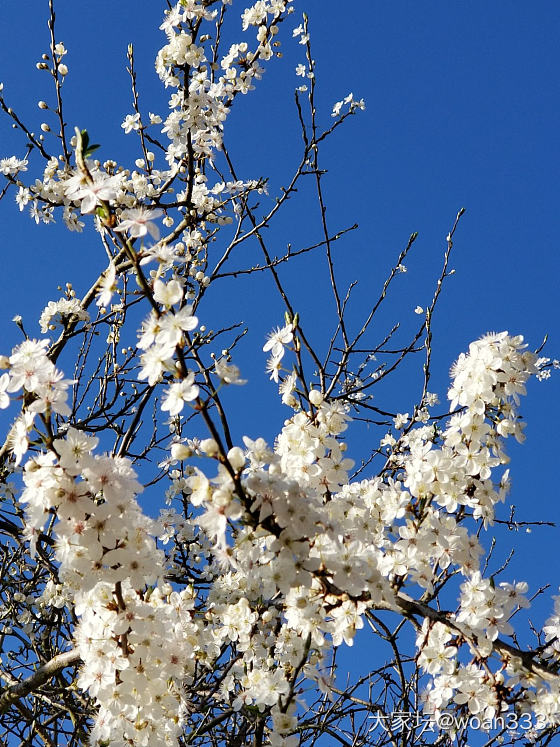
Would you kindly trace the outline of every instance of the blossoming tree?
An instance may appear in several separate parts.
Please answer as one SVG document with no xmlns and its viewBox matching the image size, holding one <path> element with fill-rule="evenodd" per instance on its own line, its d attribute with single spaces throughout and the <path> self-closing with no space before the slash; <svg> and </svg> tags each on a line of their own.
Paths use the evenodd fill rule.
<svg viewBox="0 0 560 747">
<path fill-rule="evenodd" d="M 376 341 L 372 324 L 417 237 L 411 236 L 373 303 L 357 325 L 347 317 L 351 292 L 342 288 L 334 269 L 333 246 L 341 234 L 328 231 L 320 147 L 364 103 L 348 94 L 324 117 L 315 103 L 315 72 L 308 22 L 288 0 L 260 0 L 244 11 L 232 0 L 183 0 L 172 6 L 162 2 L 162 45 L 154 65 L 169 95 L 169 111 L 150 114 L 140 106 L 132 45 L 127 48 L 133 107 L 121 126 L 139 145 L 134 167 L 116 158 L 99 162 L 87 130 L 67 125 L 63 104 L 67 49 L 56 36 L 54 0 L 48 0 L 50 47 L 39 63 L 53 87 L 38 104 L 48 117 L 37 136 L 0 91 L 0 106 L 23 136 L 24 153 L 0 159 L 5 189 L 39 224 L 61 219 L 70 232 L 91 231 L 107 267 L 80 299 L 68 283 L 62 297 L 47 302 L 39 321 L 42 337 L 29 336 L 19 316 L 22 341 L 1 356 L 0 405 L 10 422 L 1 446 L 2 493 L 0 525 L 2 536 L 0 734 L 4 744 L 186 745 L 443 744 L 471 738 L 459 718 L 473 716 L 493 740 L 549 743 L 560 730 L 560 603 L 533 640 L 523 630 L 528 584 L 487 573 L 484 547 L 508 488 L 506 439 L 523 437 L 519 406 L 529 377 L 545 378 L 554 364 L 530 351 L 520 335 L 490 334 L 473 343 L 454 365 L 447 405 L 429 391 L 432 351 L 432 319 L 449 270 L 449 258 L 462 210 L 448 233 L 441 273 L 415 335 L 399 343 L 396 327 Z M 302 137 L 292 179 L 278 195 L 267 195 L 265 180 L 241 178 L 225 140 L 229 113 L 257 86 L 285 36 L 302 47 L 296 103 Z M 245 435 L 240 408 L 232 414 L 232 390 L 249 389 L 239 343 L 246 330 L 214 290 L 240 276 L 272 278 L 286 312 L 252 356 L 268 355 L 267 371 L 285 407 L 285 419 L 274 438 L 264 418 L 262 434 Z M 316 344 L 284 279 L 298 255 L 319 252 L 328 269 L 336 321 L 325 347 Z M 320 241 L 275 256 L 265 232 L 305 180 L 312 180 L 319 209 Z M 371 401 L 376 384 L 421 355 L 421 393 L 412 413 L 389 412 Z M 357 643 L 368 648 L 369 666 L 349 681 L 337 666 L 338 651 Z M 352 427 L 363 420 L 380 430 L 356 469 L 349 455 Z M 261 257 L 249 263 L 242 248 L 255 246 Z M 218 310 L 223 322 L 214 330 L 205 326 Z"/>
</svg>

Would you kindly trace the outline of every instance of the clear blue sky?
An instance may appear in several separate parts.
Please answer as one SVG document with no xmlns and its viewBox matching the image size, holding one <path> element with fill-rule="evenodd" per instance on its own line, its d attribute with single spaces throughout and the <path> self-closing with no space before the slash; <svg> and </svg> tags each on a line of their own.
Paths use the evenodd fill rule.
<svg viewBox="0 0 560 747">
<path fill-rule="evenodd" d="M 347 6 L 331 0 L 296 0 L 294 14 L 281 30 L 283 58 L 271 62 L 259 89 L 236 103 L 227 137 L 243 177 L 271 176 L 271 192 L 287 182 L 298 155 L 299 140 L 293 98 L 296 63 L 303 61 L 303 49 L 290 39 L 303 9 L 309 13 L 323 122 L 328 122 L 332 104 L 350 91 L 366 100 L 367 110 L 351 119 L 326 148 L 322 163 L 330 172 L 326 184 L 330 225 L 334 231 L 358 221 L 361 227 L 338 245 L 335 259 L 344 281 L 360 280 L 353 313 L 362 312 L 378 292 L 388 268 L 413 231 L 420 234 L 388 317 L 415 324 L 414 306 L 427 304 L 448 231 L 460 206 L 467 208 L 455 240 L 454 276 L 449 282 L 434 324 L 434 388 L 444 399 L 449 366 L 470 341 L 491 330 L 524 334 L 533 348 L 548 334 L 547 355 L 560 358 L 558 200 L 560 97 L 559 67 L 560 5 L 556 0 L 494 2 L 433 0 L 429 2 L 358 0 Z M 127 43 L 135 42 L 142 109 L 164 113 L 166 99 L 153 70 L 153 58 L 165 38 L 157 29 L 165 3 L 100 0 L 84 4 L 58 0 L 59 37 L 69 49 L 66 112 L 67 122 L 86 128 L 102 147 L 100 155 L 132 166 L 136 143 L 120 129 L 121 120 L 131 111 L 129 79 L 125 71 Z M 19 337 L 10 317 L 22 312 L 32 335 L 40 334 L 34 321 L 48 300 L 57 298 L 56 286 L 70 280 L 83 292 L 105 260 L 91 234 L 71 235 L 59 226 L 38 228 L 9 201 L 0 202 L 3 291 L 0 301 L 3 354 Z M 532 385 L 523 406 L 528 422 L 526 445 L 512 449 L 513 499 L 521 518 L 559 520 L 558 489 L 553 466 L 557 463 L 560 375 L 551 381 Z M 52 99 L 46 74 L 34 70 L 41 52 L 47 51 L 46 3 L 3 0 L 1 15 L 4 30 L 0 67 L 6 98 L 36 130 L 45 117 L 37 108 L 37 99 Z M 249 378 L 260 405 L 250 409 L 238 398 L 242 432 L 271 437 L 287 413 L 274 405 L 274 389 L 264 378 L 263 334 L 283 320 L 281 308 L 264 280 L 252 296 L 243 283 L 225 288 L 220 302 L 253 325 L 242 350 L 255 355 Z M 544 582 L 557 586 L 557 528 L 509 536 L 520 556 L 507 576 L 528 579 L 532 589 Z M 314 300 L 318 281 L 325 278 L 324 267 L 304 260 L 292 282 L 304 323 L 321 328 L 331 311 Z M 305 194 L 284 220 L 271 228 L 272 243 L 281 254 L 287 243 L 320 236 L 316 215 Z M 0 124 L 0 156 L 24 153 L 6 118 Z M 402 411 L 411 407 L 407 386 L 402 386 Z M 539 625 L 550 607 L 537 608 L 534 621 Z M 261 403 L 266 403 L 268 419 L 263 423 Z M 234 1 L 241 13 L 246 3 Z"/>
</svg>

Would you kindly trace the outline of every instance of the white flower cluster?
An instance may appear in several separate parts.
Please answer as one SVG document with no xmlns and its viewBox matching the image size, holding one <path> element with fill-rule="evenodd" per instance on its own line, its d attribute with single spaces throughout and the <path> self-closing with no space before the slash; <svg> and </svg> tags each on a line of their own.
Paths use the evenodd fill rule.
<svg viewBox="0 0 560 747">
<path fill-rule="evenodd" d="M 26 188 L 18 179 L 28 163 L 14 157 L 0 160 L 0 171 L 17 185 L 20 209 L 30 203 L 33 218 L 48 223 L 59 205 L 69 230 L 81 230 L 80 215 L 95 213 L 98 230 L 107 230 L 128 259 L 122 264 L 114 255 L 96 288 L 98 307 L 108 307 L 129 262 L 152 309 L 142 325 L 137 346 L 141 353 L 139 378 L 155 389 L 165 378 L 160 408 L 170 414 L 171 454 L 161 465 L 169 471 L 168 503 L 180 497 L 182 514 L 168 508 L 157 524 L 142 513 L 135 496 L 143 490 L 128 459 L 93 454 L 98 442 L 77 427 L 56 428 L 53 415 L 68 417 L 67 390 L 70 383 L 48 358 L 48 340 L 27 340 L 1 361 L 0 408 L 8 407 L 11 393 L 24 389 L 24 409 L 10 431 L 8 445 L 18 465 L 29 448 L 29 436 L 39 412 L 51 429 L 35 441 L 36 451 L 23 468 L 26 537 L 33 550 L 55 514 L 56 558 L 63 587 L 47 584 L 40 603 L 58 607 L 71 601 L 80 620 L 74 638 L 83 663 L 78 683 L 99 706 L 91 741 L 121 745 L 175 745 L 192 705 L 184 703 L 184 688 L 202 668 L 221 670 L 213 699 L 236 712 L 251 707 L 267 713 L 266 738 L 273 747 L 294 747 L 296 678 L 305 676 L 328 694 L 332 684 L 325 671 L 334 646 L 351 645 L 369 609 L 400 610 L 405 587 L 430 594 L 461 573 L 460 610 L 435 621 L 428 613 L 417 642 L 419 663 L 431 679 L 425 696 L 432 713 L 454 704 L 489 717 L 506 707 L 505 689 L 526 688 L 525 706 L 560 724 L 560 688 L 541 681 L 510 655 L 499 660 L 509 680 L 490 663 L 500 637 L 511 635 L 510 616 L 527 605 L 525 584 L 497 584 L 481 576 L 479 529 L 493 521 L 496 503 L 504 500 L 509 486 L 503 442 L 509 435 L 523 439 L 517 408 L 528 378 L 545 370 L 519 337 L 493 333 L 472 344 L 452 368 L 450 419 L 428 424 L 435 395 L 427 395 L 419 410 L 394 417 L 397 437 L 388 432 L 381 445 L 390 448 L 386 467 L 377 477 L 351 483 L 348 472 L 354 467 L 342 438 L 350 419 L 348 406 L 301 381 L 295 368 L 280 379 L 286 353 L 299 351 L 297 316 L 270 332 L 262 350 L 271 354 L 266 368 L 292 412 L 272 446 L 262 438 L 243 438 L 243 446 L 224 446 L 211 426 L 212 439 L 186 438 L 185 404 L 191 402 L 208 417 L 212 376 L 224 384 L 243 383 L 227 349 L 208 366 L 201 364 L 197 346 L 209 340 L 193 311 L 209 282 L 206 257 L 217 226 L 227 223 L 226 206 L 241 216 L 247 193 L 264 190 L 262 182 L 220 181 L 212 186 L 197 163 L 210 163 L 222 144 L 223 125 L 236 95 L 249 91 L 263 72 L 260 62 L 271 58 L 279 24 L 289 7 L 288 0 L 258 0 L 242 14 L 243 29 L 256 28 L 256 44 L 237 42 L 215 63 L 209 35 L 194 33 L 189 25 L 219 17 L 203 0 L 182 0 L 169 10 L 162 26 L 168 40 L 157 56 L 156 69 L 165 86 L 174 89 L 167 119 L 151 113 L 149 126 L 136 111 L 121 124 L 127 134 L 162 124 L 170 143 L 166 151 L 167 169 L 157 170 L 152 153 L 136 161 L 137 171 L 89 160 L 83 132 L 75 134 L 76 169 L 50 158 L 41 180 Z M 205 586 L 199 594 L 190 586 L 179 592 L 164 580 L 167 572 L 186 572 L 171 550 L 168 564 L 155 538 L 166 544 L 174 536 L 192 549 Z M 48 304 L 39 321 L 44 332 L 59 323 L 90 320 L 78 300 L 65 298 Z M 560 605 L 545 627 L 549 656 L 559 658 Z M 364 105 L 350 94 L 335 105 L 332 115 L 340 119 Z M 169 229 L 174 223 L 167 199 L 172 192 L 181 223 L 161 240 L 157 218 Z M 293 34 L 307 45 L 305 29 L 299 26 Z M 137 268 L 156 263 L 148 278 Z M 221 671 L 224 652 L 232 655 Z M 148 234 L 155 243 L 144 247 Z"/>
<path fill-rule="evenodd" d="M 498 696 L 505 680 L 501 672 L 494 673 L 487 667 L 477 667 L 473 662 L 466 666 L 459 664 L 457 657 L 458 649 L 465 639 L 468 643 L 472 654 L 479 659 L 489 657 L 492 652 L 492 645 L 500 633 L 510 636 L 514 631 L 508 619 L 520 608 L 530 606 L 524 595 L 528 588 L 526 583 L 494 585 L 491 579 L 483 579 L 477 571 L 461 585 L 461 608 L 453 623 L 453 629 L 439 622 L 433 623 L 426 618 L 416 644 L 420 651 L 418 661 L 421 667 L 434 678 L 425 694 L 427 708 L 430 713 L 437 714 L 453 702 L 459 705 L 467 704 L 471 714 L 480 714 L 491 719 L 499 712 L 508 708 Z"/>
<path fill-rule="evenodd" d="M 525 393 L 525 383 L 531 374 L 536 373 L 535 356 L 526 350 L 522 337 L 511 337 L 504 333 L 489 335 L 470 345 L 469 355 L 462 355 L 452 369 L 453 381 L 449 394 L 453 408 L 460 406 L 460 411 L 451 417 L 448 425 L 441 435 L 441 448 L 435 448 L 433 430 L 428 427 L 413 431 L 402 439 L 402 444 L 408 447 L 408 454 L 403 463 L 406 472 L 405 485 L 416 498 L 434 501 L 452 514 L 459 505 L 471 508 L 475 518 L 483 518 L 485 522 L 493 522 L 495 503 L 504 500 L 508 485 L 508 475 L 506 471 L 497 487 L 491 480 L 492 469 L 508 461 L 500 439 L 513 434 L 520 442 L 523 438 L 522 429 L 516 410 L 520 394 Z"/>
<path fill-rule="evenodd" d="M 163 130 L 172 141 L 168 149 L 168 159 L 171 164 L 175 159 L 180 160 L 191 146 L 196 157 L 211 155 L 213 149 L 221 148 L 223 123 L 227 116 L 231 100 L 239 93 L 246 93 L 253 88 L 253 80 L 261 78 L 263 71 L 259 61 L 269 60 L 272 55 L 271 39 L 277 32 L 278 28 L 275 23 L 286 9 L 289 0 L 259 0 L 243 12 L 243 27 L 245 31 L 250 26 L 257 26 L 257 48 L 252 52 L 246 42 L 234 44 L 220 62 L 223 75 L 213 80 L 209 78 L 206 53 L 203 46 L 197 45 L 190 34 L 181 29 L 181 24 L 194 14 L 208 19 L 214 16 L 206 11 L 202 3 L 191 4 L 186 10 L 180 2 L 168 13 L 163 27 L 168 37 L 168 44 L 159 51 L 156 60 L 156 70 L 166 86 L 177 88 L 182 85 L 181 69 L 189 65 L 191 75 L 187 96 L 173 95 L 170 103 L 173 110 L 166 120 Z"/>
<path fill-rule="evenodd" d="M 211 479 L 194 466 L 186 480 L 177 473 L 177 493 L 187 494 L 195 513 L 190 520 L 169 514 L 162 529 L 142 514 L 135 497 L 142 489 L 128 460 L 91 454 L 98 442 L 73 427 L 55 441 L 50 451 L 30 458 L 24 471 L 27 536 L 33 547 L 54 511 L 59 578 L 72 593 L 80 623 L 74 637 L 84 665 L 79 682 L 100 704 L 93 735 L 98 739 L 128 739 L 134 744 L 173 744 L 187 714 L 181 695 L 181 681 L 187 681 L 199 659 L 210 668 L 226 646 L 234 646 L 238 656 L 220 685 L 219 698 L 237 710 L 250 705 L 270 709 L 279 730 L 293 728 L 292 715 L 281 720 L 282 703 L 293 687 L 289 674 L 303 665 L 303 674 L 330 689 L 323 670 L 332 645 L 351 644 L 369 607 L 395 607 L 399 589 L 406 582 L 431 590 L 439 573 L 457 568 L 466 578 L 461 588 L 460 610 L 447 625 L 426 623 L 419 641 L 419 662 L 433 678 L 425 699 L 434 713 L 453 702 L 488 716 L 504 707 L 500 694 L 504 676 L 478 664 L 492 655 L 497 635 L 511 635 L 510 614 L 527 605 L 525 584 L 494 586 L 478 569 L 480 545 L 454 513 L 459 505 L 472 510 L 474 516 L 487 517 L 496 499 L 489 474 L 506 459 L 500 441 L 514 429 L 498 427 L 507 420 L 517 424 L 515 405 L 520 388 L 535 367 L 521 340 L 503 333 L 480 340 L 456 367 L 451 396 L 461 398 L 462 409 L 438 437 L 424 425 L 408 431 L 393 447 L 396 469 L 402 472 L 404 483 L 386 476 L 349 484 L 348 471 L 353 465 L 340 438 L 350 420 L 345 406 L 311 391 L 313 410 L 296 412 L 285 424 L 272 449 L 261 439 L 244 438 L 245 451 L 236 446 L 223 455 L 213 438 L 199 443 L 198 452 L 218 461 L 217 475 Z M 163 580 L 166 565 L 153 537 L 170 537 L 174 526 L 191 541 L 200 529 L 209 540 L 198 544 L 201 553 L 215 558 L 203 615 L 195 611 L 192 589 L 176 593 Z M 46 355 L 46 342 L 26 341 L 4 362 L 9 368 L 5 390 L 23 387 L 37 398 L 29 406 L 31 421 L 34 411 L 66 411 L 60 397 L 67 386 Z M 154 296 L 166 311 L 151 316 L 142 333 L 144 347 L 166 347 L 169 365 L 186 329 L 197 324 L 190 308 L 172 309 L 183 297 L 180 282 L 155 280 Z M 171 385 L 165 403 L 171 414 L 181 415 L 174 399 L 188 400 L 196 387 L 192 372 Z M 547 718 L 557 719 L 551 686 L 532 684 L 535 699 L 545 692 Z M 523 663 L 507 662 L 511 688 L 525 677 Z M 174 458 L 188 458 L 193 449 L 174 443 Z M 475 657 L 468 665 L 458 663 L 464 643 Z M 553 641 L 558 625 L 553 618 L 546 633 Z M 44 387 L 47 374 L 59 395 Z M 280 745 L 282 732 L 270 736 Z M 316 654 L 306 662 L 309 646 Z"/>
<path fill-rule="evenodd" d="M 41 314 L 39 321 L 42 333 L 44 334 L 55 329 L 57 325 L 63 325 L 71 321 L 80 321 L 89 322 L 90 318 L 89 313 L 82 306 L 81 302 L 75 298 L 62 298 L 57 301 L 50 301 Z"/>
<path fill-rule="evenodd" d="M 33 600 L 39 607 L 45 607 L 52 606 L 59 609 L 72 604 L 73 596 L 72 590 L 64 586 L 64 584 L 56 583 L 51 579 L 49 579 L 46 584 L 41 596 Z"/>
<path fill-rule="evenodd" d="M 22 171 L 26 171 L 28 163 L 26 159 L 19 159 L 14 156 L 0 159 L 0 173 L 6 176 L 14 176 Z"/>
<path fill-rule="evenodd" d="M 423 425 L 393 441 L 393 460 L 405 483 L 382 477 L 348 484 L 348 471 L 352 465 L 339 438 L 348 425 L 346 408 L 311 391 L 315 411 L 297 413 L 286 422 L 272 449 L 261 439 L 244 439 L 246 451 L 232 447 L 211 480 L 197 467 L 185 481 L 177 472 L 175 494 L 189 493 L 192 506 L 203 511 L 193 518 L 209 539 L 216 565 L 208 601 L 205 657 L 210 663 L 227 644 L 235 646 L 241 657 L 221 684 L 220 697 L 236 710 L 250 704 L 261 709 L 281 703 L 290 691 L 290 673 L 304 661 L 307 644 L 317 651 L 315 661 L 304 666 L 305 675 L 327 687 L 321 667 L 332 645 L 351 644 L 356 631 L 363 626 L 362 616 L 369 607 L 395 605 L 395 590 L 407 581 L 431 591 L 439 573 L 457 568 L 467 577 L 461 588 L 461 609 L 448 625 L 426 623 L 418 642 L 420 664 L 434 677 L 427 693 L 427 705 L 434 713 L 451 703 L 467 705 L 471 712 L 490 716 L 505 707 L 501 696 L 504 677 L 477 664 L 492 654 L 497 635 L 511 635 L 510 614 L 527 605 L 525 584 L 494 584 L 480 575 L 478 563 L 482 550 L 477 538 L 454 516 L 459 506 L 471 509 L 474 518 L 492 519 L 494 503 L 505 496 L 507 473 L 494 488 L 491 471 L 507 460 L 500 441 L 511 433 L 521 436 L 515 408 L 522 386 L 535 369 L 534 356 L 526 351 L 522 338 L 503 334 L 483 337 L 454 368 L 456 375 L 449 397 L 460 397 L 461 411 L 451 417 L 449 427 L 438 434 Z M 266 348 L 281 358 L 292 334 L 290 326 L 272 333 Z M 196 447 L 211 459 L 220 457 L 218 444 L 211 438 Z M 460 664 L 458 656 L 465 642 L 475 657 L 468 665 Z M 175 442 L 173 452 L 175 459 L 189 458 L 193 450 Z M 519 680 L 524 665 L 508 660 L 507 665 Z M 281 739 L 280 731 L 270 738 Z"/>
<path fill-rule="evenodd" d="M 354 98 L 353 93 L 349 93 L 344 99 L 339 101 L 334 104 L 331 115 L 334 118 L 340 117 L 346 106 L 346 112 L 351 114 L 358 110 L 365 110 L 365 103 L 363 99 L 358 100 Z"/>
<path fill-rule="evenodd" d="M 491 579 L 483 579 L 480 572 L 476 572 L 461 585 L 461 603 L 460 610 L 456 617 L 456 621 L 464 625 L 468 634 L 475 633 L 477 641 L 477 650 L 483 655 L 490 655 L 492 648 L 492 643 L 500 633 L 510 635 L 514 632 L 509 620 L 513 612 L 520 608 L 528 607 L 529 603 L 524 595 L 527 591 L 528 585 L 524 582 L 518 583 L 514 585 L 503 582 L 496 586 Z"/>
<path fill-rule="evenodd" d="M 28 435 L 33 426 L 35 416 L 39 413 L 49 415 L 56 413 L 64 416 L 70 413 L 67 401 L 67 389 L 73 382 L 64 378 L 63 373 L 56 368 L 47 355 L 48 340 L 33 340 L 29 339 L 14 348 L 9 358 L 2 357 L 1 365 L 9 370 L 0 379 L 0 408 L 4 409 L 10 405 L 8 394 L 22 390 L 31 396 L 28 405 L 12 426 L 8 435 L 8 445 L 18 465 L 28 448 Z"/>
<path fill-rule="evenodd" d="M 123 175 L 110 176 L 97 168 L 91 174 L 78 173 L 66 179 L 62 185 L 65 197 L 75 204 L 79 203 L 82 214 L 91 213 L 103 202 L 116 201 L 119 188 L 123 188 Z"/>
<path fill-rule="evenodd" d="M 471 509 L 474 518 L 492 522 L 495 502 L 504 499 L 508 481 L 507 471 L 497 487 L 490 479 L 493 468 L 508 461 L 500 440 L 511 434 L 522 441 L 522 432 L 516 408 L 529 376 L 537 373 L 536 357 L 526 350 L 522 337 L 512 337 L 504 333 L 488 335 L 471 345 L 468 354 L 462 355 L 452 369 L 454 379 L 449 394 L 453 407 L 460 406 L 460 412 L 450 418 L 449 425 L 441 434 L 441 449 L 434 448 L 433 437 L 426 429 L 411 432 L 400 441 L 406 447 L 405 456 L 396 455 L 406 472 L 405 484 L 413 495 L 428 506 L 419 528 L 417 518 L 399 530 L 403 539 L 395 545 L 400 564 L 395 570 L 401 575 L 409 574 L 414 582 L 431 591 L 435 570 L 447 568 L 451 561 L 468 579 L 461 585 L 460 610 L 447 625 L 426 620 L 418 640 L 420 665 L 434 677 L 425 694 L 427 711 L 436 714 L 451 704 L 466 705 L 472 714 L 483 714 L 487 719 L 508 708 L 504 693 L 520 685 L 525 688 L 524 707 L 542 717 L 542 723 L 560 723 L 560 691 L 557 684 L 536 680 L 519 657 L 507 656 L 504 665 L 511 679 L 505 679 L 501 671 L 494 672 L 483 662 L 495 652 L 494 643 L 500 634 L 507 636 L 513 634 L 510 618 L 520 608 L 528 607 L 526 583 L 495 585 L 492 579 L 483 579 L 476 562 L 481 549 L 475 536 L 466 534 L 464 527 L 456 528 L 455 517 L 436 511 L 436 504 L 451 514 L 460 506 Z M 467 665 L 459 662 L 458 653 L 463 643 L 467 643 L 474 660 Z M 558 629 L 557 618 L 551 618 L 545 631 L 548 639 L 554 639 Z M 442 525 L 434 535 L 433 528 L 435 515 Z M 418 558 L 424 566 L 422 574 L 418 569 Z"/>
<path fill-rule="evenodd" d="M 143 326 L 138 346 L 143 352 L 141 356 L 142 368 L 139 374 L 139 379 L 147 379 L 150 385 L 154 385 L 162 376 L 165 371 L 176 373 L 174 357 L 177 346 L 185 346 L 185 333 L 195 330 L 199 321 L 193 314 L 192 306 L 184 305 L 175 311 L 174 306 L 183 302 L 184 293 L 182 280 L 174 278 L 166 282 L 160 279 L 155 280 L 153 286 L 153 298 L 164 308 L 163 312 L 153 310 Z M 171 385 L 164 407 L 173 414 L 178 414 L 183 406 L 183 402 L 195 399 L 199 391 L 194 382 L 194 376 L 192 372 L 182 381 Z"/>
<path fill-rule="evenodd" d="M 538 372 L 535 355 L 526 350 L 522 336 L 511 337 L 505 332 L 497 334 L 489 334 L 470 345 L 468 354 L 462 354 L 452 368 L 453 384 L 448 394 L 452 410 L 459 406 L 467 407 L 469 411 L 482 415 L 489 407 L 501 407 L 503 419 L 515 420 L 514 414 L 505 410 L 505 403 L 510 400 L 519 405 L 519 396 L 526 393 L 525 384 L 530 375 Z M 519 437 L 519 431 L 512 426 L 502 426 L 498 423 L 498 432 L 502 435 L 507 435 L 510 431 Z M 502 427 L 506 430 L 502 433 Z"/>
<path fill-rule="evenodd" d="M 53 451 L 28 460 L 24 472 L 25 489 L 21 501 L 26 507 L 27 533 L 34 544 L 52 512 L 56 510 L 56 556 L 66 595 L 71 590 L 76 613 L 81 619 L 74 636 L 83 664 L 77 684 L 95 698 L 100 707 L 91 740 L 123 740 L 138 745 L 173 745 L 181 725 L 184 707 L 181 695 L 181 682 L 194 668 L 197 627 L 191 622 L 192 594 L 187 590 L 179 593 L 163 582 L 163 553 L 157 549 L 154 536 L 159 531 L 154 523 L 142 514 L 134 495 L 142 490 L 128 460 L 91 455 L 98 441 L 71 427 L 64 438 L 55 440 Z M 55 593 L 48 592 L 52 603 L 57 605 Z"/>
<path fill-rule="evenodd" d="M 293 325 L 290 322 L 283 327 L 274 329 L 268 336 L 267 340 L 263 348 L 264 353 L 270 351 L 270 357 L 267 363 L 267 372 L 270 373 L 270 378 L 278 384 L 282 360 L 284 356 L 286 347 L 293 341 Z"/>
<path fill-rule="evenodd" d="M 85 225 L 79 215 L 95 214 L 97 228 L 110 228 L 133 241 L 149 234 L 157 243 L 153 246 L 143 246 L 140 258 L 142 264 L 156 259 L 164 271 L 174 265 L 187 264 L 190 281 L 204 288 L 211 281 L 202 270 L 206 223 L 225 225 L 233 219 L 224 213 L 228 205 L 238 212 L 247 193 L 263 191 L 263 185 L 255 180 L 224 182 L 208 185 L 207 178 L 198 168 L 192 175 L 184 163 L 213 157 L 216 150 L 221 148 L 223 126 L 235 97 L 252 89 L 254 81 L 263 75 L 261 63 L 273 55 L 272 44 L 290 0 L 260 0 L 243 12 L 243 29 L 256 28 L 257 38 L 253 49 L 247 40 L 233 45 L 217 64 L 220 75 L 211 70 L 211 35 L 199 35 L 195 43 L 190 23 L 215 20 L 218 11 L 209 9 L 199 0 L 182 0 L 167 11 L 162 28 L 167 36 L 167 42 L 156 57 L 156 69 L 165 85 L 177 89 L 170 97 L 170 112 L 166 118 L 152 112 L 146 123 L 139 112 L 127 115 L 122 125 L 125 132 L 140 132 L 159 125 L 170 141 L 166 151 L 167 168 L 156 169 L 154 152 L 147 152 L 136 163 L 137 169 L 129 170 L 110 160 L 102 163 L 90 160 L 87 132 L 77 132 L 71 143 L 76 148 L 76 168 L 56 156 L 47 161 L 42 178 L 25 187 L 17 176 L 27 169 L 27 161 L 14 157 L 0 159 L 0 171 L 18 185 L 16 199 L 21 211 L 29 205 L 32 218 L 37 222 L 53 222 L 55 208 L 61 207 L 65 225 L 72 231 L 81 231 Z M 181 240 L 175 244 L 159 239 L 160 231 L 154 220 L 162 215 L 166 195 L 174 193 L 175 205 L 197 219 L 193 227 L 183 223 Z M 115 271 L 112 263 L 104 275 L 98 306 L 107 307 L 115 288 Z M 164 210 L 163 224 L 171 227 L 175 220 Z M 186 86 L 183 74 L 186 68 L 189 74 Z"/>
</svg>

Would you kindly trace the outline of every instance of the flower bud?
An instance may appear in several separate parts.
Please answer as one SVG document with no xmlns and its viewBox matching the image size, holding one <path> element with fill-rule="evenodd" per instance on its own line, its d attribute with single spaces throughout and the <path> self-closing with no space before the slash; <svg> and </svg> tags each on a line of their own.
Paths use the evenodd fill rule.
<svg viewBox="0 0 560 747">
<path fill-rule="evenodd" d="M 229 462 L 235 471 L 238 472 L 244 467 L 245 463 L 245 457 L 241 448 L 239 447 L 232 447 L 228 452 L 227 457 Z"/>
<path fill-rule="evenodd" d="M 323 397 L 322 393 L 318 390 L 311 390 L 309 394 L 309 399 L 310 403 L 316 406 L 319 406 L 323 401 Z"/>
<path fill-rule="evenodd" d="M 204 439 L 200 444 L 200 450 L 208 456 L 215 456 L 219 453 L 219 448 L 217 443 L 214 439 L 210 438 L 208 439 Z"/>
<path fill-rule="evenodd" d="M 171 447 L 171 455 L 173 459 L 178 460 L 182 460 L 187 459 L 192 456 L 193 451 L 189 447 L 184 444 L 180 443 L 173 443 Z"/>
</svg>

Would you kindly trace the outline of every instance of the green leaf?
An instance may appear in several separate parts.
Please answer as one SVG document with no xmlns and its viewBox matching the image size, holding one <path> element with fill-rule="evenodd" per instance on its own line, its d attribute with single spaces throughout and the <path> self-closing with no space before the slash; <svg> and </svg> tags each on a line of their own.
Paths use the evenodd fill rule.
<svg viewBox="0 0 560 747">
<path fill-rule="evenodd" d="M 84 149 L 83 154 L 85 158 L 89 158 L 100 146 L 100 144 L 91 144 L 93 145 L 88 145 L 88 147 Z"/>
<path fill-rule="evenodd" d="M 81 139 L 81 144 L 82 154 L 84 158 L 89 158 L 100 146 L 100 144 L 90 144 L 89 134 L 88 134 L 87 130 L 83 129 L 80 131 Z"/>
<path fill-rule="evenodd" d="M 97 216 L 98 215 L 102 220 L 106 220 L 109 216 L 109 213 L 104 205 L 98 205 L 95 210 Z"/>
</svg>

